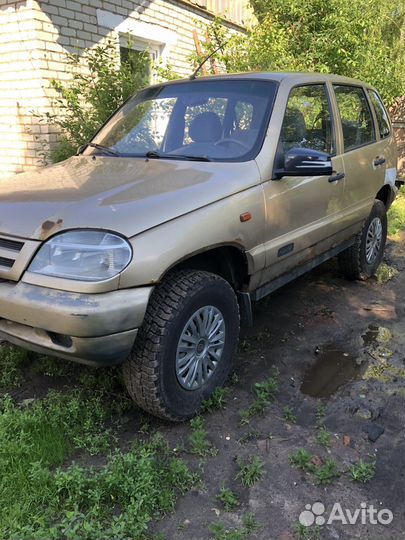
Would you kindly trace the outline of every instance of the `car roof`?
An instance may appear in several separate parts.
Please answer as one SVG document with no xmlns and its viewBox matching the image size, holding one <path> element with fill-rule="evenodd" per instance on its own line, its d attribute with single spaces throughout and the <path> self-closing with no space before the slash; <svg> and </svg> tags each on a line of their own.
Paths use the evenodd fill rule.
<svg viewBox="0 0 405 540">
<path fill-rule="evenodd" d="M 252 79 L 273 81 L 280 82 L 286 80 L 292 84 L 290 85 L 297 85 L 309 82 L 321 82 L 330 81 L 336 83 L 358 85 L 366 86 L 372 88 L 369 84 L 356 79 L 334 74 L 315 73 L 307 72 L 242 72 L 244 73 L 226 74 L 207 76 L 203 76 L 192 79 L 191 78 L 175 80 L 163 84 L 173 84 L 185 82 L 194 82 L 212 80 L 235 80 Z"/>
</svg>

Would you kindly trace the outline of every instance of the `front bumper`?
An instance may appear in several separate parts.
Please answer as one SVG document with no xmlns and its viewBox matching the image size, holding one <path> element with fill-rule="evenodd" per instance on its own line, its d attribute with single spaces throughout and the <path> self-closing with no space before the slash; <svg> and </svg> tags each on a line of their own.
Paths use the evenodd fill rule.
<svg viewBox="0 0 405 540">
<path fill-rule="evenodd" d="M 137 334 L 138 329 L 142 324 L 146 309 L 153 287 L 144 287 L 113 291 L 107 293 L 93 294 L 74 293 L 41 287 L 20 282 L 2 281 L 0 285 L 0 337 L 15 344 L 33 351 L 72 360 L 91 365 L 110 365 L 122 362 L 130 352 Z"/>
</svg>

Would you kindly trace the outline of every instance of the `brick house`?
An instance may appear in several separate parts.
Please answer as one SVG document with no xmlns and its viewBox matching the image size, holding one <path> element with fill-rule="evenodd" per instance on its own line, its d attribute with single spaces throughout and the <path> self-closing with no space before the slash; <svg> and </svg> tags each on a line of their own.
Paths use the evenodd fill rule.
<svg viewBox="0 0 405 540">
<path fill-rule="evenodd" d="M 40 122 L 31 112 L 50 110 L 54 92 L 50 87 L 50 82 L 53 78 L 63 80 L 69 77 L 65 64 L 66 52 L 76 52 L 103 42 L 107 38 L 112 38 L 122 47 L 128 33 L 132 36 L 134 49 L 149 50 L 153 59 L 162 62 L 169 61 L 176 72 L 186 76 L 192 69 L 187 59 L 196 48 L 194 32 L 217 16 L 223 17 L 224 22 L 232 31 L 241 32 L 252 16 L 247 0 L 15 0 L 0 0 L 0 177 L 32 168 L 41 164 L 41 154 L 46 146 L 55 142 L 57 138 L 56 130 Z"/>
</svg>

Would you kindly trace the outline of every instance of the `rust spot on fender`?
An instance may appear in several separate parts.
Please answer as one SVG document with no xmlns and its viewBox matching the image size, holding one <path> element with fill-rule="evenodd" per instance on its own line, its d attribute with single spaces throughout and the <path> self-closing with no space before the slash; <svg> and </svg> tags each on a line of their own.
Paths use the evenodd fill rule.
<svg viewBox="0 0 405 540">
<path fill-rule="evenodd" d="M 51 235 L 58 231 L 61 227 L 63 223 L 63 219 L 60 218 L 56 220 L 47 220 L 43 222 L 39 231 L 38 235 L 41 240 L 45 240 L 46 239 Z"/>
</svg>

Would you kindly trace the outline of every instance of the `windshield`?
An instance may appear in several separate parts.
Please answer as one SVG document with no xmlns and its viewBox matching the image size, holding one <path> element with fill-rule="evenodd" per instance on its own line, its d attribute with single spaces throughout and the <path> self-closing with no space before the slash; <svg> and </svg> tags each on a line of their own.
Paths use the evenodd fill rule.
<svg viewBox="0 0 405 540">
<path fill-rule="evenodd" d="M 127 157 L 138 156 L 167 159 L 196 159 L 204 161 L 243 161 L 254 158 L 261 147 L 275 96 L 277 84 L 273 81 L 229 79 L 224 80 L 196 81 L 150 87 L 129 100 L 104 126 L 84 152 L 86 154 L 97 154 L 102 153 Z"/>
</svg>

